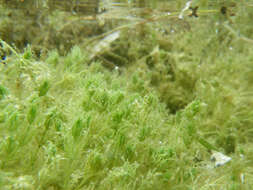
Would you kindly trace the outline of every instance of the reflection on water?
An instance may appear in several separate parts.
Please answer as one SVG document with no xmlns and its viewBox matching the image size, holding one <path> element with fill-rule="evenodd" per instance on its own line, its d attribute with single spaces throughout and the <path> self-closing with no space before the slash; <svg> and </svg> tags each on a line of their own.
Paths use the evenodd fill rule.
<svg viewBox="0 0 253 190">
<path fill-rule="evenodd" d="M 164 11 L 174 9 L 177 2 L 174 0 L 158 0 L 154 1 L 146 0 L 103 0 L 102 3 L 106 8 L 115 8 L 119 7 L 131 9 L 132 8 L 147 8 L 163 10 Z"/>
<path fill-rule="evenodd" d="M 0 38 L 11 44 L 15 44 L 16 47 L 21 49 L 31 43 L 33 47 L 39 55 L 42 49 L 58 49 L 65 54 L 73 45 L 80 44 L 88 38 L 91 38 L 95 36 L 100 36 L 109 32 L 118 27 L 126 25 L 133 25 L 144 22 L 148 18 L 162 14 L 175 9 L 177 5 L 177 1 L 173 0 L 158 0 L 154 1 L 148 0 L 46 0 L 0 0 Z M 166 19 L 166 21 L 166 27 L 168 24 Z"/>
<path fill-rule="evenodd" d="M 147 0 L 51 0 L 47 1 L 41 0 L 27 0 L 23 1 L 9 0 L 0 0 L 0 4 L 4 6 L 9 8 L 20 9 L 29 9 L 34 8 L 42 10 L 43 9 L 50 9 L 51 11 L 55 9 L 74 13 L 75 14 L 96 14 L 100 12 L 105 9 L 124 8 L 154 8 L 152 9 L 161 8 L 165 8 L 169 6 L 171 7 L 173 3 L 177 2 L 173 0 L 168 1 L 162 0 L 157 0 L 153 1 Z"/>
</svg>

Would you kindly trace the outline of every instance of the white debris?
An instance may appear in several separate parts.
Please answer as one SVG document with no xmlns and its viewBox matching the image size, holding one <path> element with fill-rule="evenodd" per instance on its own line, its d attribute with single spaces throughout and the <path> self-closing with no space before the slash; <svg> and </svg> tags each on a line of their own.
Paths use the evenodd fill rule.
<svg viewBox="0 0 253 190">
<path fill-rule="evenodd" d="M 240 174 L 241 183 L 244 184 L 245 178 L 243 173 Z"/>
<path fill-rule="evenodd" d="M 215 165 L 215 167 L 223 166 L 225 164 L 232 160 L 232 158 L 225 155 L 219 152 L 213 152 L 213 154 L 211 156 L 211 161 L 213 161 Z"/>
<path fill-rule="evenodd" d="M 178 18 L 181 19 L 183 19 L 184 12 L 190 8 L 192 1 L 191 0 L 187 1 L 187 2 L 185 6 L 180 13 Z"/>
<path fill-rule="evenodd" d="M 97 44 L 95 46 L 93 49 L 92 53 L 94 53 L 90 56 L 90 60 L 91 59 L 101 52 L 105 51 L 105 49 L 109 49 L 110 46 L 112 42 L 119 38 L 120 36 L 120 31 L 116 31 L 106 36 Z"/>
</svg>

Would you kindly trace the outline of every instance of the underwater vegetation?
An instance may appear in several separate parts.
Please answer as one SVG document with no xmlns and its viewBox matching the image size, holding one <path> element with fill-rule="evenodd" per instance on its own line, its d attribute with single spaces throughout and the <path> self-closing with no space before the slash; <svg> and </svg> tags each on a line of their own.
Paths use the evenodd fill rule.
<svg viewBox="0 0 253 190">
<path fill-rule="evenodd" d="M 247 0 L 234 4 L 235 1 L 223 1 L 215 5 L 206 1 L 192 2 L 192 7 L 183 13 L 183 19 L 178 18 L 184 5 L 183 1 L 178 1 L 176 7 L 182 7 L 179 11 L 164 14 L 150 9 L 137 13 L 144 16 L 130 21 L 122 18 L 116 22 L 107 11 L 108 21 L 96 23 L 94 28 L 87 30 L 86 21 L 64 12 L 56 11 L 38 18 L 41 22 L 28 23 L 17 25 L 15 20 L 5 17 L 11 10 L 2 6 L 0 31 L 0 174 L 0 189 L 13 190 L 37 190 L 126 189 L 181 189 L 212 190 L 216 189 L 235 190 L 250 190 L 253 185 L 253 63 L 253 27 L 252 20 L 253 6 Z M 212 162 L 214 153 L 218 155 L 226 155 L 229 162 L 219 165 Z M 12 12 L 11 17 L 16 14 L 28 14 L 22 11 Z M 36 36 L 39 28 L 43 34 Z M 85 23 L 80 26 L 80 20 Z M 40 28 L 34 26 L 40 23 Z"/>
</svg>

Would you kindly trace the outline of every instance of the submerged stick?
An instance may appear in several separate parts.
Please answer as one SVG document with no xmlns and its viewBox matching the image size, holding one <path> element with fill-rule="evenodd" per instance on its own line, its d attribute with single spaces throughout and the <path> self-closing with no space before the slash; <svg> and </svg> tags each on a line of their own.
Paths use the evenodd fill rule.
<svg viewBox="0 0 253 190">
<path fill-rule="evenodd" d="M 238 32 L 236 32 L 233 28 L 226 24 L 224 24 L 224 27 L 231 33 L 235 36 L 240 40 L 247 41 L 245 42 L 253 43 L 253 40 L 244 36 Z"/>
</svg>

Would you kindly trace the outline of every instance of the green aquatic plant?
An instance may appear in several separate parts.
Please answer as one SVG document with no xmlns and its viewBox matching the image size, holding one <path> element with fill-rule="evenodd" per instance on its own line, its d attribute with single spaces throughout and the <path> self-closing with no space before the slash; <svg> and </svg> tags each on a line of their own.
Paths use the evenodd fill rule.
<svg viewBox="0 0 253 190">
<path fill-rule="evenodd" d="M 8 91 L 7 90 L 4 86 L 1 85 L 0 88 L 0 100 L 4 98 L 7 94 Z"/>
<path fill-rule="evenodd" d="M 50 86 L 48 81 L 44 81 L 39 87 L 39 96 L 45 96 L 47 93 L 50 87 Z"/>
<path fill-rule="evenodd" d="M 0 41 L 7 54 L 6 65 L 0 63 L 0 189 L 77 189 L 199 189 L 203 190 L 222 189 L 251 189 L 253 170 L 252 128 L 253 120 L 252 77 L 253 73 L 252 64 L 253 59 L 251 42 L 244 39 L 250 39 L 252 34 L 250 27 L 243 28 L 249 21 L 247 10 L 251 10 L 251 5 L 243 10 L 243 4 L 238 5 L 236 16 L 220 15 L 219 9 L 207 19 L 207 15 L 201 15 L 204 11 L 201 6 L 208 5 L 207 1 L 201 1 L 198 18 L 184 16 L 184 20 L 169 20 L 170 27 L 165 24 L 159 28 L 156 22 L 145 22 L 138 28 L 122 31 L 121 36 L 110 44 L 112 53 L 121 57 L 112 57 L 108 59 L 115 66 L 108 70 L 100 59 L 89 60 L 89 52 L 80 46 L 75 46 L 64 57 L 57 50 L 51 51 L 41 59 L 35 57 L 32 48 L 28 47 L 24 50 L 18 50 L 4 41 Z M 210 160 L 211 152 L 215 150 L 225 154 L 232 158 L 230 162 L 215 169 Z M 240 28 L 244 38 L 236 34 Z M 109 58 L 106 52 L 101 57 Z M 172 29 L 179 31 L 173 33 Z"/>
</svg>

